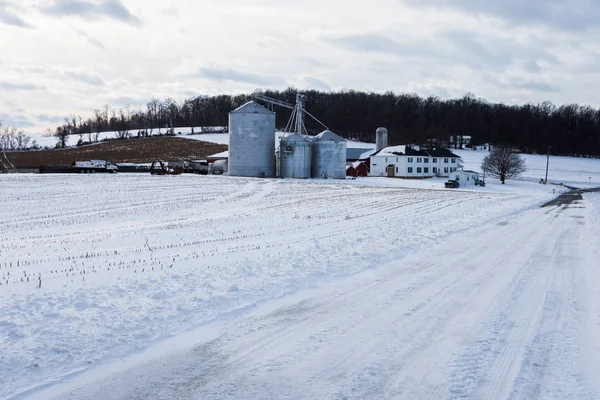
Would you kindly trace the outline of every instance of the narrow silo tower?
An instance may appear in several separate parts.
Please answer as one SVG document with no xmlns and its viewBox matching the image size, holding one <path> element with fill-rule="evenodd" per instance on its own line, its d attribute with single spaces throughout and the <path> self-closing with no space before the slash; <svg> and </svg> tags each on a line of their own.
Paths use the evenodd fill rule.
<svg viewBox="0 0 600 400">
<path fill-rule="evenodd" d="M 257 177 L 273 177 L 275 173 L 275 114 L 254 101 L 251 101 L 229 113 L 229 161 L 228 165 L 229 175 L 234 176 Z"/>
<path fill-rule="evenodd" d="M 379 151 L 387 147 L 388 147 L 388 130 L 385 128 L 381 127 L 376 130 L 376 151 Z"/>
</svg>

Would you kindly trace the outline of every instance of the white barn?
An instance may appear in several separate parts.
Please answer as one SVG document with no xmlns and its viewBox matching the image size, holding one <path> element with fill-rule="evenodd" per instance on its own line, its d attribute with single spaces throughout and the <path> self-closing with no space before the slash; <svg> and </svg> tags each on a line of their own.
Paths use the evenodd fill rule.
<svg viewBox="0 0 600 400">
<path fill-rule="evenodd" d="M 442 177 L 447 177 L 456 171 L 461 167 L 459 156 L 444 148 L 432 149 L 421 149 L 405 145 L 387 147 L 370 156 L 370 172 L 369 176 L 380 176 L 410 178 L 430 178 L 435 176 Z"/>
<path fill-rule="evenodd" d="M 459 182 L 459 187 L 462 188 L 474 187 L 476 181 L 480 180 L 480 174 L 477 172 L 469 170 L 459 170 L 451 174 L 451 179 L 455 180 Z"/>
</svg>

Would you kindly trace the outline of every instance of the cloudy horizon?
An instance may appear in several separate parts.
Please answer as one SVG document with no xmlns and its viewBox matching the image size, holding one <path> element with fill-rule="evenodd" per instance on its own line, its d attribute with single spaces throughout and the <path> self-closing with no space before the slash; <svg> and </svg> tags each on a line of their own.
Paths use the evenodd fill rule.
<svg viewBox="0 0 600 400">
<path fill-rule="evenodd" d="M 301 89 L 413 92 L 423 96 L 435 95 L 444 98 L 456 98 L 470 92 L 489 101 L 516 104 L 550 101 L 556 104 L 576 103 L 599 106 L 597 70 L 600 5 L 588 0 L 547 0 L 488 2 L 468 0 L 380 0 L 377 6 L 364 2 L 339 0 L 292 2 L 257 0 L 250 3 L 240 0 L 166 1 L 146 0 L 0 0 L 0 40 L 3 56 L 0 60 L 0 120 L 34 134 L 55 125 L 71 114 L 89 116 L 104 105 L 142 107 L 152 98 L 171 97 L 179 101 L 197 95 L 249 93 L 257 89 L 284 89 L 291 86 Z"/>
</svg>

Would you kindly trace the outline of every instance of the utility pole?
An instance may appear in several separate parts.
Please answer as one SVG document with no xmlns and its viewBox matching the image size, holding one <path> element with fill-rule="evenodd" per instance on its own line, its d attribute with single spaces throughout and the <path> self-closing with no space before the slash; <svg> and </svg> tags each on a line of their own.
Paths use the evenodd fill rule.
<svg viewBox="0 0 600 400">
<path fill-rule="evenodd" d="M 550 145 L 548 148 L 547 160 L 546 173 L 545 180 L 544 184 L 547 184 L 548 178 L 548 176 L 549 160 L 551 147 Z"/>
</svg>

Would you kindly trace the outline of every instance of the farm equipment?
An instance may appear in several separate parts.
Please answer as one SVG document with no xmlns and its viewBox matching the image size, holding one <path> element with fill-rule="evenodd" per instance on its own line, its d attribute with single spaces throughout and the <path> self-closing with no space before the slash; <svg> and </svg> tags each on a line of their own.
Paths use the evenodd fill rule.
<svg viewBox="0 0 600 400">
<path fill-rule="evenodd" d="M 475 186 L 479 186 L 484 187 L 486 186 L 485 181 L 478 179 L 479 180 L 475 180 Z"/>
<path fill-rule="evenodd" d="M 183 173 L 183 167 L 178 166 L 170 167 L 160 160 L 156 160 L 151 164 L 150 171 L 152 175 L 179 175 Z"/>
<path fill-rule="evenodd" d="M 84 173 L 94 173 L 98 172 L 111 173 L 117 173 L 119 168 L 115 165 L 113 165 L 109 162 L 104 160 L 91 160 L 89 161 L 77 161 L 73 162 L 72 166 L 73 172 Z"/>
</svg>

